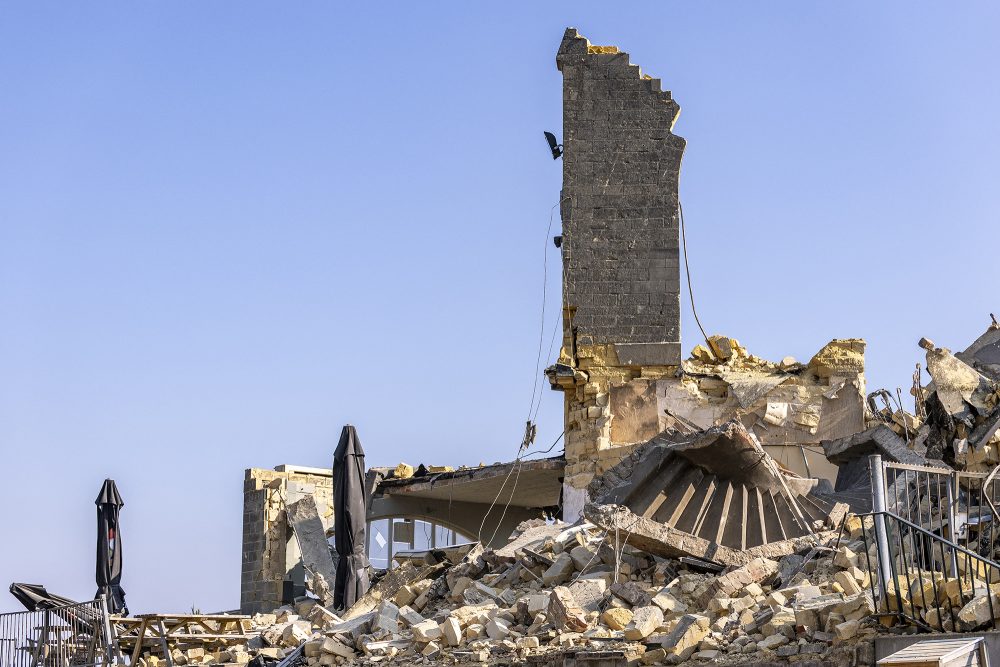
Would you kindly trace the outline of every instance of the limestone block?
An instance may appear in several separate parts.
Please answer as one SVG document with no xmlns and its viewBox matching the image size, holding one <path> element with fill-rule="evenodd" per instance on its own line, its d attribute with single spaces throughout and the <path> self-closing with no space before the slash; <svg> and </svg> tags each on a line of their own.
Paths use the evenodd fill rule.
<svg viewBox="0 0 1000 667">
<path fill-rule="evenodd" d="M 834 574 L 834 581 L 840 585 L 846 595 L 852 596 L 861 593 L 862 590 L 859 584 L 853 575 L 848 570 L 844 570 Z M 859 570 L 855 567 L 850 569 Z"/>
<path fill-rule="evenodd" d="M 649 636 L 663 623 L 664 619 L 662 610 L 656 606 L 651 605 L 633 610 L 633 619 L 625 629 L 625 639 L 632 641 L 636 641 L 644 639 Z"/>
<path fill-rule="evenodd" d="M 450 646 L 458 646 L 462 640 L 462 626 L 454 617 L 450 616 L 439 625 L 446 642 Z"/>
<path fill-rule="evenodd" d="M 844 641 L 853 638 L 858 634 L 860 627 L 860 622 L 856 620 L 846 621 L 835 626 L 834 629 L 836 636 L 839 640 Z"/>
<path fill-rule="evenodd" d="M 768 650 L 772 651 L 789 642 L 789 638 L 781 634 L 772 634 L 774 635 L 767 636 L 762 640 L 757 643 L 757 648 L 763 650 Z"/>
<path fill-rule="evenodd" d="M 490 639 L 497 640 L 505 639 L 510 633 L 509 627 L 508 623 L 498 618 L 493 618 L 486 624 L 485 629 L 487 635 Z"/>
<path fill-rule="evenodd" d="M 347 658 L 353 658 L 356 652 L 351 647 L 332 637 L 327 637 L 322 642 L 321 647 L 322 653 L 335 655 Z"/>
<path fill-rule="evenodd" d="M 295 621 L 287 625 L 282 632 L 281 638 L 281 642 L 284 646 L 291 647 L 296 647 L 311 637 L 311 623 L 299 621 Z"/>
<path fill-rule="evenodd" d="M 656 641 L 666 650 L 669 655 L 682 655 L 686 652 L 693 652 L 709 632 L 709 622 L 706 617 L 692 614 L 688 614 L 679 618 L 674 628 L 666 635 Z"/>
<path fill-rule="evenodd" d="M 556 586 L 549 595 L 548 617 L 558 629 L 579 632 L 586 631 L 588 624 L 583 609 L 578 605 L 571 591 L 563 586 Z"/>
<path fill-rule="evenodd" d="M 652 603 L 660 608 L 664 612 L 665 616 L 679 615 L 685 613 L 688 606 L 676 598 L 670 593 L 668 588 L 664 587 L 652 599 Z"/>
<path fill-rule="evenodd" d="M 858 567 L 858 558 L 857 554 L 845 545 L 842 545 L 835 554 L 833 564 L 837 567 L 844 569 L 848 569 L 852 567 Z"/>
<path fill-rule="evenodd" d="M 601 619 L 604 624 L 609 628 L 616 631 L 621 631 L 625 629 L 632 620 L 633 614 L 631 610 L 623 608 L 609 608 L 602 614 Z"/>
<path fill-rule="evenodd" d="M 544 585 L 549 586 L 555 586 L 561 584 L 567 580 L 575 570 L 574 562 L 569 553 L 563 552 L 558 556 L 550 567 L 543 573 L 542 578 Z"/>
<path fill-rule="evenodd" d="M 530 637 L 524 637 L 518 638 L 516 644 L 519 649 L 529 649 L 538 648 L 540 645 L 539 638 L 532 636 Z"/>
<path fill-rule="evenodd" d="M 426 620 L 411 627 L 414 639 L 421 642 L 430 642 L 441 638 L 443 634 L 437 622 L 430 620 Z"/>
</svg>

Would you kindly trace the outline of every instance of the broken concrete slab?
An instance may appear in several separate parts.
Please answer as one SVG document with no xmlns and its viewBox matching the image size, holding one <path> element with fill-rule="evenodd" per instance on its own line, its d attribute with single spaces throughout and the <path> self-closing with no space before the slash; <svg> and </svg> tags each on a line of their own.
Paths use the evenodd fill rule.
<svg viewBox="0 0 1000 667">
<path fill-rule="evenodd" d="M 330 547 L 314 497 L 309 494 L 286 506 L 287 520 L 293 531 L 301 553 L 303 565 L 310 574 L 313 592 L 322 598 L 323 605 L 329 607 L 333 602 L 333 588 L 336 576 L 336 568 L 330 551 Z"/>
<path fill-rule="evenodd" d="M 587 519 L 607 530 L 626 529 L 633 543 L 648 552 L 667 557 L 689 556 L 730 565 L 741 565 L 759 556 L 774 557 L 790 554 L 802 546 L 802 539 L 837 528 L 849 507 L 814 493 L 819 482 L 782 471 L 743 424 L 735 420 L 680 439 L 674 433 L 652 439 L 591 484 L 589 491 L 593 501 L 584 508 Z"/>
</svg>

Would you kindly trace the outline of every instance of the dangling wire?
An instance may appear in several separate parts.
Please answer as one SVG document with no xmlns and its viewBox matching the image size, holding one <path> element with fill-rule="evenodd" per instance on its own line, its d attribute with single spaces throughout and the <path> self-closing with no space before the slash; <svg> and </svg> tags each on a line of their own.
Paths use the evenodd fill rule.
<svg viewBox="0 0 1000 667">
<path fill-rule="evenodd" d="M 701 323 L 696 309 L 689 265 L 687 244 L 686 239 L 686 229 L 682 206 L 678 198 L 678 208 L 682 237 L 682 244 L 686 275 L 691 307 L 696 323 L 711 351 L 712 347 L 706 332 Z"/>
</svg>

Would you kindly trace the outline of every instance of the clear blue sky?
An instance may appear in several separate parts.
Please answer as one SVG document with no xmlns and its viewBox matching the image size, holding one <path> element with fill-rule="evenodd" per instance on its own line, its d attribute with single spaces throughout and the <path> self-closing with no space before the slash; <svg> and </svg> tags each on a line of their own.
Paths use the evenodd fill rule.
<svg viewBox="0 0 1000 667">
<path fill-rule="evenodd" d="M 538 333 L 543 251 L 558 265 L 544 229 L 560 188 L 560 164 L 548 157 L 541 130 L 561 131 L 561 80 L 553 59 L 565 26 L 576 26 L 596 44 L 617 44 L 675 95 L 683 110 L 675 131 L 688 139 L 681 184 L 699 309 L 709 330 L 737 337 L 758 356 L 807 358 L 832 337 L 866 337 L 870 388 L 908 386 L 920 336 L 961 349 L 986 327 L 997 299 L 1000 195 L 998 8 L 988 3 L 586 3 L 277 3 L 221 2 L 114 3 L 5 2 L 0 8 L 0 442 L 4 470 L 0 502 L 6 514 L 0 580 L 39 582 L 70 598 L 94 594 L 94 499 L 105 476 L 117 479 L 123 496 L 124 585 L 133 612 L 229 609 L 238 606 L 243 469 L 288 463 L 328 466 L 342 423 L 355 423 L 372 463 L 468 464 L 510 459 L 517 449 L 531 393 Z M 561 431 L 561 395 L 545 389 L 538 441 L 549 442 Z M 685 305 L 685 350 L 698 341 Z M 17 607 L 4 592 L 0 609 Z"/>
</svg>

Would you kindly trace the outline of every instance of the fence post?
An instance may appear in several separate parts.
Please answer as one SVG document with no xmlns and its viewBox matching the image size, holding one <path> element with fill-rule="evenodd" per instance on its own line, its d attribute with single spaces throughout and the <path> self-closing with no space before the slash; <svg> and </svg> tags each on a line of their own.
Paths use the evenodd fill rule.
<svg viewBox="0 0 1000 667">
<path fill-rule="evenodd" d="M 891 579 L 890 556 L 885 521 L 886 503 L 886 492 L 882 457 L 878 454 L 869 456 L 869 463 L 871 482 L 874 526 L 881 588 L 881 598 L 887 599 Z"/>
<path fill-rule="evenodd" d="M 106 594 L 100 594 L 99 599 L 103 622 L 103 630 L 105 637 L 105 648 L 106 664 L 111 665 L 117 663 L 117 643 L 116 638 L 113 632 L 109 617 L 109 613 Z"/>
<path fill-rule="evenodd" d="M 958 530 L 958 507 L 960 491 L 959 477 L 959 473 L 956 471 L 947 476 L 947 506 L 949 526 L 949 537 L 951 542 L 956 545 L 959 543 Z M 950 562 L 951 575 L 954 579 L 958 577 L 957 555 L 954 547 L 951 551 L 951 564 Z"/>
</svg>

